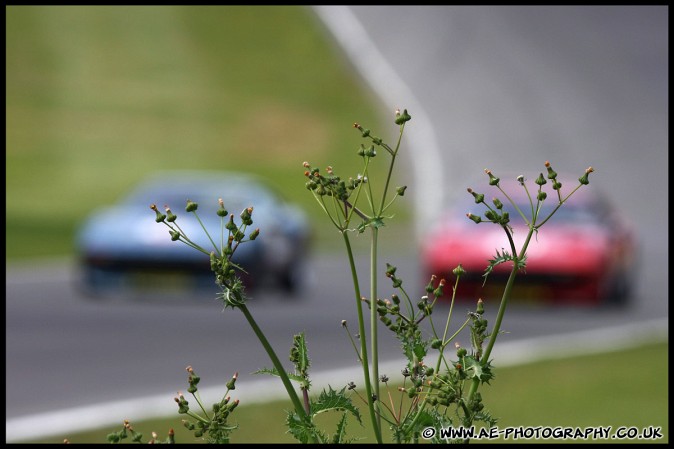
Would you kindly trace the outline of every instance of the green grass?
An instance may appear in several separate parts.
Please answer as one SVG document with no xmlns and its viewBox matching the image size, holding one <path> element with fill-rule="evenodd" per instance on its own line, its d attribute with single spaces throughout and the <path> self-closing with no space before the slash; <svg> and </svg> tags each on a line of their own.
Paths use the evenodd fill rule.
<svg viewBox="0 0 674 449">
<path fill-rule="evenodd" d="M 491 385 L 481 387 L 484 402 L 493 415 L 499 418 L 498 426 L 502 429 L 508 426 L 561 426 L 587 428 L 593 426 L 612 426 L 614 430 L 621 426 L 644 428 L 651 426 L 661 426 L 664 437 L 659 443 L 668 442 L 668 343 L 660 343 L 622 351 L 550 361 L 500 369 L 496 366 L 496 376 Z M 285 431 L 284 423 L 285 415 L 284 410 L 291 408 L 288 401 L 257 405 L 241 404 L 232 416 L 239 427 L 232 435 L 232 442 L 249 443 L 289 443 L 294 441 Z M 195 437 L 183 428 L 177 413 L 173 418 L 132 423 L 135 429 L 147 435 L 155 430 L 163 440 L 169 428 L 174 427 L 178 443 L 196 442 Z M 98 430 L 38 440 L 43 443 L 59 443 L 66 437 L 73 443 L 87 443 L 104 442 L 106 434 L 118 428 L 113 426 Z M 355 422 L 351 421 L 348 427 L 351 436 L 365 437 L 361 442 L 373 442 L 373 436 Z M 333 431 L 334 417 L 321 417 L 329 432 Z"/>
<path fill-rule="evenodd" d="M 388 140 L 396 136 L 392 110 L 389 121 L 384 121 L 372 95 L 353 72 L 312 12 L 303 6 L 191 6 L 7 6 L 6 11 L 6 256 L 8 261 L 39 256 L 73 255 L 73 237 L 81 220 L 95 208 L 115 202 L 153 170 L 178 168 L 238 170 L 258 173 L 273 180 L 287 198 L 300 204 L 314 217 L 319 238 L 332 229 L 304 185 L 302 161 L 321 167 L 332 165 L 340 176 L 356 175 L 361 167 L 356 151 L 363 139 L 351 126 L 356 120 Z M 384 171 L 384 163 L 372 175 Z"/>
</svg>

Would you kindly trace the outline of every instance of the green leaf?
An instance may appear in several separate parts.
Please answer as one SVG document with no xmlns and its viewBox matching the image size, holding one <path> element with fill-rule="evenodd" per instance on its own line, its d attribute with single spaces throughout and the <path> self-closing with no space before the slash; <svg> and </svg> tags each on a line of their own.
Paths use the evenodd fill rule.
<svg viewBox="0 0 674 449">
<path fill-rule="evenodd" d="M 340 444 L 350 442 L 346 440 L 346 431 L 347 417 L 347 413 L 345 412 L 339 422 L 338 422 L 336 431 L 332 438 L 332 444 Z"/>
<path fill-rule="evenodd" d="M 289 411 L 286 420 L 286 425 L 290 434 L 299 441 L 304 444 L 306 444 L 316 437 L 323 438 L 324 441 L 325 436 L 320 433 L 310 421 L 301 418 L 293 411 Z"/>
<path fill-rule="evenodd" d="M 308 370 L 310 365 L 310 361 L 306 344 L 305 334 L 302 331 L 302 333 L 295 335 L 293 341 L 293 346 L 290 353 L 290 359 L 295 365 L 296 372 L 304 378 L 308 378 Z"/>
<path fill-rule="evenodd" d="M 274 368 L 271 369 L 267 368 L 263 368 L 252 373 L 254 374 L 267 374 L 275 376 L 280 377 L 278 371 Z M 305 378 L 297 374 L 288 372 L 287 375 L 289 379 L 297 382 L 303 385 L 306 381 Z"/>
<path fill-rule="evenodd" d="M 310 409 L 315 417 L 317 414 L 332 410 L 345 411 L 349 412 L 362 424 L 360 413 L 358 409 L 353 404 L 350 398 L 345 395 L 346 386 L 339 391 L 334 390 L 329 386 L 327 391 L 324 389 L 321 393 L 316 401 L 311 401 L 311 405 Z"/>
<path fill-rule="evenodd" d="M 357 229 L 359 233 L 363 233 L 367 227 L 371 227 L 378 228 L 385 226 L 384 220 L 383 217 L 374 217 L 360 223 Z"/>
<path fill-rule="evenodd" d="M 506 262 L 511 261 L 515 262 L 515 258 L 509 253 L 504 249 L 502 247 L 502 254 L 496 249 L 496 257 L 493 259 L 489 259 L 489 264 L 485 271 L 483 275 L 484 279 L 483 286 L 486 284 L 487 278 L 496 266 Z M 517 266 L 518 270 L 523 270 L 526 266 L 526 256 L 517 260 Z"/>
<path fill-rule="evenodd" d="M 488 383 L 494 376 L 491 370 L 491 364 L 492 363 L 488 362 L 483 365 L 472 356 L 467 355 L 463 359 L 464 364 L 464 368 L 469 377 L 478 379 L 484 383 Z"/>
</svg>

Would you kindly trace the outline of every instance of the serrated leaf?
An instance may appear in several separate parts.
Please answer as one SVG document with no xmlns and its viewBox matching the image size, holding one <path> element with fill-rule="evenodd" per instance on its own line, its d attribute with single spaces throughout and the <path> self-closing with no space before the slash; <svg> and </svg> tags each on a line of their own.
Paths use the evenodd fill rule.
<svg viewBox="0 0 674 449">
<path fill-rule="evenodd" d="M 425 345 L 421 343 L 418 343 L 414 345 L 413 350 L 415 356 L 418 360 L 422 361 L 424 360 L 427 353 L 426 345 Z"/>
<path fill-rule="evenodd" d="M 305 378 L 308 378 L 308 371 L 310 364 L 310 360 L 308 356 L 308 352 L 306 342 L 305 335 L 303 332 L 294 336 L 293 343 L 293 347 L 291 351 L 291 359 L 295 366 L 297 373 Z"/>
<path fill-rule="evenodd" d="M 274 368 L 271 369 L 267 368 L 262 368 L 252 373 L 255 374 L 267 374 L 275 376 L 280 377 L 278 371 Z M 290 380 L 293 380 L 301 384 L 305 384 L 306 380 L 305 378 L 297 374 L 288 372 L 287 375 Z"/>
<path fill-rule="evenodd" d="M 469 377 L 478 379 L 484 383 L 488 383 L 493 378 L 493 374 L 491 371 L 491 363 L 482 364 L 473 357 L 468 355 L 463 358 L 464 364 L 465 369 L 467 373 L 471 373 Z"/>
<path fill-rule="evenodd" d="M 509 261 L 515 262 L 514 258 L 509 252 L 502 248 L 502 254 L 496 249 L 496 255 L 494 259 L 488 259 L 489 263 L 483 275 L 484 279 L 483 286 L 486 284 L 487 278 L 496 266 Z M 517 260 L 517 270 L 524 270 L 526 266 L 526 256 Z"/>
<path fill-rule="evenodd" d="M 286 420 L 286 425 L 290 434 L 299 441 L 304 444 L 306 444 L 316 436 L 320 434 L 315 428 L 313 424 L 301 418 L 293 411 L 289 411 Z"/>
<path fill-rule="evenodd" d="M 339 391 L 333 390 L 332 387 L 328 386 L 328 391 L 323 390 L 316 401 L 311 401 L 311 407 L 312 415 L 315 416 L 320 413 L 333 410 L 345 411 L 350 412 L 362 425 L 362 422 L 359 410 L 353 404 L 350 398 L 345 395 L 346 386 Z"/>
<path fill-rule="evenodd" d="M 332 438 L 332 444 L 339 444 L 346 443 L 346 431 L 347 417 L 347 413 L 344 413 L 341 418 L 337 425 L 336 431 Z"/>
</svg>

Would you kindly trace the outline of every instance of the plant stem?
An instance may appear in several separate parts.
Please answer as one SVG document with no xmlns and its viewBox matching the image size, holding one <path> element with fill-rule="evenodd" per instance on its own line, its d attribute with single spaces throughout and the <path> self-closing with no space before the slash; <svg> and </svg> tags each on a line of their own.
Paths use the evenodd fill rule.
<svg viewBox="0 0 674 449">
<path fill-rule="evenodd" d="M 259 327 L 245 304 L 241 304 L 237 306 L 242 312 L 266 351 L 285 387 L 297 414 L 303 419 L 309 418 L 304 409 L 303 405 L 291 383 L 284 368 L 264 334 Z"/>
<path fill-rule="evenodd" d="M 374 226 L 372 228 L 371 253 L 371 271 L 370 275 L 371 279 L 370 317 L 371 333 L 372 361 L 372 384 L 374 387 L 374 394 L 377 398 L 375 402 L 370 396 L 371 401 L 376 403 L 376 409 L 379 413 L 379 408 L 378 402 L 380 399 L 378 362 L 378 328 L 377 297 L 377 250 L 378 228 Z M 381 415 L 377 412 L 377 426 L 381 429 Z"/>
<path fill-rule="evenodd" d="M 305 410 L 307 415 L 309 415 L 311 414 L 310 407 L 310 402 L 308 392 L 309 391 L 305 388 L 302 389 L 304 404 Z"/>
<path fill-rule="evenodd" d="M 368 398 L 367 403 L 374 432 L 378 443 L 382 443 L 381 431 L 372 399 L 372 389 L 370 381 L 369 366 L 367 351 L 367 343 L 365 337 L 364 317 L 363 313 L 360 289 L 352 250 L 348 236 L 345 230 L 341 232 L 344 239 L 351 271 L 355 294 L 358 318 L 360 340 L 361 346 L 361 363 L 363 368 L 364 380 Z"/>
<path fill-rule="evenodd" d="M 519 258 L 515 257 L 513 261 L 513 267 L 505 287 L 493 329 L 488 343 L 481 360 L 481 364 L 485 365 L 488 361 L 497 337 L 499 334 L 501 325 L 508 301 L 511 295 L 518 269 Z M 520 259 L 525 257 L 527 247 L 536 228 L 534 226 L 535 216 L 520 252 Z M 468 396 L 468 402 L 470 403 L 478 389 L 480 382 L 479 378 L 474 378 L 471 385 Z"/>
</svg>

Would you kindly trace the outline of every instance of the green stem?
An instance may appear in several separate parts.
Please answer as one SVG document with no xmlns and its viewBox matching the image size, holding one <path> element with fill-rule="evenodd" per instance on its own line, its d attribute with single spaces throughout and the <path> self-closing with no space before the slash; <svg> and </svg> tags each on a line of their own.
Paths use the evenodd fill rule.
<svg viewBox="0 0 674 449">
<path fill-rule="evenodd" d="M 352 250 L 348 236 L 345 230 L 341 232 L 344 239 L 351 271 L 355 294 L 358 318 L 360 340 L 361 346 L 361 363 L 363 368 L 364 380 L 368 398 L 367 402 L 371 420 L 376 439 L 378 443 L 382 444 L 381 429 L 378 423 L 377 417 L 372 399 L 372 389 L 370 381 L 369 366 L 367 351 L 367 343 L 365 337 L 364 317 L 363 313 L 360 289 Z"/>
<path fill-rule="evenodd" d="M 241 304 L 237 306 L 242 312 L 266 351 L 285 387 L 296 412 L 303 420 L 308 418 L 303 405 L 291 383 L 284 368 L 264 334 L 255 321 L 245 304 Z"/>
<path fill-rule="evenodd" d="M 370 274 L 371 280 L 370 314 L 372 359 L 372 384 L 374 387 L 374 395 L 376 395 L 376 405 L 377 412 L 379 408 L 378 402 L 380 398 L 378 360 L 378 328 L 377 297 L 377 252 L 378 230 L 374 225 L 372 229 L 371 254 L 371 270 Z M 378 428 L 381 428 L 381 418 L 379 413 L 377 413 L 378 421 L 377 424 Z"/>
<path fill-rule="evenodd" d="M 496 340 L 499 334 L 501 325 L 508 301 L 511 295 L 518 269 L 518 260 L 517 256 L 514 260 L 514 264 L 511 272 L 505 287 L 491 336 L 482 357 L 481 363 L 484 364 L 488 363 L 490 355 Z M 520 251 L 520 259 L 525 256 L 528 245 L 535 230 L 533 224 L 534 220 L 531 225 L 525 241 Z M 479 378 L 474 378 L 471 385 L 468 396 L 468 402 L 470 403 L 478 389 L 480 382 Z"/>
</svg>

